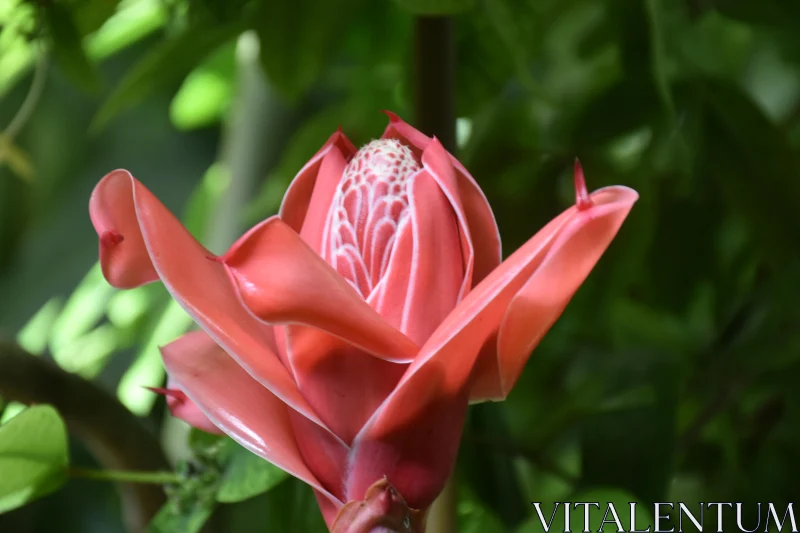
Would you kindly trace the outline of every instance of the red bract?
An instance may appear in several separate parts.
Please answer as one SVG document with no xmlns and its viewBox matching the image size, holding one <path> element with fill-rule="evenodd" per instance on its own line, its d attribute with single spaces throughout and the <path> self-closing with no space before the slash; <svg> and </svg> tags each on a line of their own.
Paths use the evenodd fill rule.
<svg viewBox="0 0 800 533">
<path fill-rule="evenodd" d="M 340 131 L 334 134 L 297 175 L 284 198 L 280 213 L 251 229 L 220 258 L 205 250 L 152 194 L 126 171 L 112 171 L 96 186 L 89 208 L 99 238 L 103 272 L 111 284 L 124 289 L 160 279 L 201 327 L 163 348 L 163 358 L 171 379 L 217 427 L 254 452 L 313 486 L 329 526 L 345 503 L 364 499 L 369 487 L 385 478 L 411 507 L 425 510 L 441 491 L 455 459 L 468 402 L 504 398 L 513 387 L 532 349 L 549 329 L 612 240 L 638 196 L 631 188 L 614 186 L 587 194 L 580 169 L 576 167 L 576 205 L 563 212 L 502 263 L 497 226 L 484 195 L 464 167 L 437 142 L 393 116 L 383 136 L 358 151 Z"/>
</svg>

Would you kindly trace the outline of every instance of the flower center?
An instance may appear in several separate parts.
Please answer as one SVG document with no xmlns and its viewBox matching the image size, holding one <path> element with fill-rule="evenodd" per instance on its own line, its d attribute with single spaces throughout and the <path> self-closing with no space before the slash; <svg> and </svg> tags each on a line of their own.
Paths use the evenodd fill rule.
<svg viewBox="0 0 800 533">
<path fill-rule="evenodd" d="M 332 203 L 328 224 L 328 252 L 326 256 L 334 268 L 366 298 L 386 273 L 398 231 L 408 219 L 408 181 L 421 167 L 411 150 L 395 139 L 382 139 L 373 141 L 361 148 L 347 165 Z"/>
</svg>

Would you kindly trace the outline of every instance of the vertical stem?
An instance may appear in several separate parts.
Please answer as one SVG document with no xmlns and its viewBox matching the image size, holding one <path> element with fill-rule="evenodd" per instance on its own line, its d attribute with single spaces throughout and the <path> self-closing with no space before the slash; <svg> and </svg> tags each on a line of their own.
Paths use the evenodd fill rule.
<svg viewBox="0 0 800 533">
<path fill-rule="evenodd" d="M 423 132 L 437 137 L 447 150 L 454 154 L 456 149 L 455 134 L 455 104 L 454 99 L 456 58 L 452 19 L 448 17 L 429 17 L 419 16 L 415 18 L 414 35 L 414 71 L 415 125 Z M 454 533 L 458 530 L 457 519 L 457 493 L 455 480 L 451 477 L 442 493 L 432 506 L 427 521 L 427 532 L 432 533 Z"/>
<path fill-rule="evenodd" d="M 414 82 L 415 124 L 423 133 L 436 136 L 448 151 L 455 153 L 455 107 L 454 103 L 455 69 L 455 47 L 453 35 L 453 20 L 448 17 L 430 17 L 420 16 L 415 19 L 414 34 Z"/>
</svg>

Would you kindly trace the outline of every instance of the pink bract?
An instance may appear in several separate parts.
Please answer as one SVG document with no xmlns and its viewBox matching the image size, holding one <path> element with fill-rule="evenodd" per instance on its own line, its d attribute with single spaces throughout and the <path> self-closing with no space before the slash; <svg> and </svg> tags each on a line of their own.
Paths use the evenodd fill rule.
<svg viewBox="0 0 800 533">
<path fill-rule="evenodd" d="M 217 427 L 253 452 L 313 486 L 329 526 L 347 502 L 363 500 L 369 488 L 385 478 L 412 508 L 425 510 L 440 492 L 454 464 L 468 402 L 505 398 L 516 382 L 533 348 L 556 320 L 616 234 L 638 196 L 629 188 L 614 185 L 588 195 L 579 166 L 576 170 L 576 204 L 560 214 L 502 263 L 500 241 L 493 214 L 480 188 L 464 167 L 438 143 L 393 115 L 382 137 L 357 150 L 342 132 L 336 132 L 298 173 L 284 197 L 280 212 L 250 230 L 219 258 L 205 249 L 145 187 L 125 170 L 112 171 L 99 182 L 90 201 L 90 215 L 99 236 L 102 271 L 111 285 L 126 289 L 159 279 L 201 327 L 162 349 L 171 387 L 186 395 L 172 412 L 198 427 Z"/>
</svg>

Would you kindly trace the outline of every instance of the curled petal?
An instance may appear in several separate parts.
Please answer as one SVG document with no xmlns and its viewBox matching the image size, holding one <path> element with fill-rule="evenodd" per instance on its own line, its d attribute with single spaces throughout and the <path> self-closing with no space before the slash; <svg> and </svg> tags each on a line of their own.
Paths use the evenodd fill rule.
<svg viewBox="0 0 800 533">
<path fill-rule="evenodd" d="M 505 398 L 514 386 L 533 349 L 562 313 L 574 294 L 589 274 L 618 231 L 637 196 L 631 189 L 616 191 L 609 190 L 581 199 L 577 206 L 577 214 L 564 228 L 553 242 L 551 251 L 534 273 L 516 294 L 506 309 L 499 330 L 497 344 L 497 361 L 499 381 L 494 398 Z M 625 197 L 621 202 L 608 203 L 617 193 Z"/>
<path fill-rule="evenodd" d="M 131 252 L 136 261 L 111 265 L 105 270 L 112 276 L 111 283 L 120 272 L 125 279 L 129 272 L 121 267 L 137 266 L 144 261 L 144 253 L 149 257 L 150 267 L 160 278 L 169 292 L 206 332 L 246 369 L 249 373 L 277 396 L 316 423 L 323 424 L 318 416 L 301 394 L 290 374 L 275 354 L 275 340 L 273 330 L 255 318 L 243 307 L 223 265 L 189 233 L 167 208 L 145 187 L 126 171 L 115 171 L 104 177 L 96 187 L 93 198 L 103 199 L 92 203 L 92 216 L 98 232 L 108 231 L 108 226 L 103 225 L 110 221 L 118 222 L 112 229 L 120 233 L 123 239 L 118 245 L 135 244 L 140 247 Z"/>
<path fill-rule="evenodd" d="M 412 341 L 381 318 L 344 279 L 279 218 L 273 217 L 256 226 L 238 241 L 224 257 L 223 261 L 239 291 L 244 305 L 258 318 L 269 323 L 292 323 L 308 325 L 323 330 L 381 358 L 393 361 L 406 362 L 412 359 L 418 350 Z"/>
<path fill-rule="evenodd" d="M 105 278 L 113 286 L 119 288 L 131 288 L 157 280 L 158 276 L 147 251 L 139 225 L 134 203 L 130 201 L 131 194 L 130 175 L 126 170 L 115 170 L 108 174 L 95 188 L 91 196 L 89 207 L 90 217 L 99 237 L 101 267 Z"/>
<path fill-rule="evenodd" d="M 481 348 L 494 335 L 499 335 L 497 352 L 482 350 L 484 354 L 497 354 L 486 375 L 495 378 L 495 382 L 481 383 L 481 390 L 489 397 L 505 397 L 515 382 L 527 354 L 562 312 L 567 303 L 613 238 L 639 195 L 625 187 L 609 187 L 591 194 L 592 206 L 585 209 L 571 208 L 552 221 L 487 277 L 468 295 L 431 336 L 394 391 L 356 438 L 352 456 L 356 457 L 369 452 L 370 445 L 361 443 L 385 442 L 390 439 L 404 447 L 395 453 L 399 457 L 408 456 L 412 451 L 424 448 L 426 439 L 436 441 L 440 446 L 430 450 L 429 462 L 453 463 L 461 429 L 445 426 L 446 413 L 436 413 L 434 407 L 446 399 L 453 399 L 453 413 L 461 412 L 458 400 L 467 389 L 472 371 Z M 419 434 L 409 428 L 421 426 L 432 428 L 432 433 Z M 407 489 L 399 485 L 389 473 L 389 479 L 407 496 Z M 405 443 L 394 435 L 405 435 Z M 440 425 L 430 421 L 438 416 Z M 471 376 L 480 382 L 482 376 Z"/>
<path fill-rule="evenodd" d="M 149 391 L 166 396 L 167 405 L 172 415 L 184 421 L 194 428 L 213 434 L 222 434 L 223 432 L 213 424 L 209 418 L 188 398 L 184 392 L 179 389 L 173 383 L 165 388 L 155 387 L 146 387 Z"/>
<path fill-rule="evenodd" d="M 212 422 L 244 447 L 307 483 L 334 503 L 340 505 L 339 499 L 324 486 L 303 458 L 294 435 L 290 411 L 286 404 L 256 381 L 204 332 L 196 331 L 185 335 L 162 349 L 164 363 L 171 378 Z"/>
</svg>

